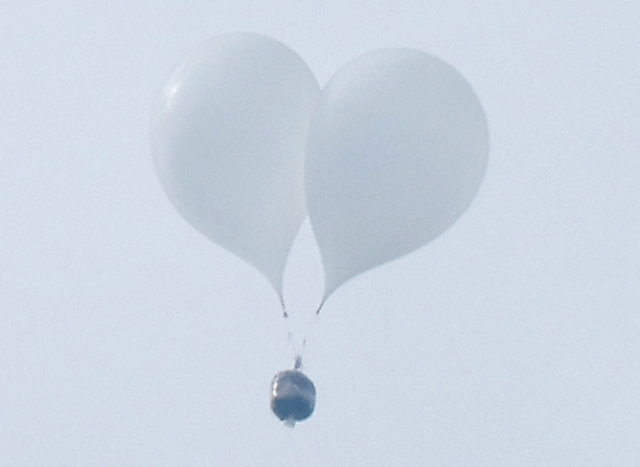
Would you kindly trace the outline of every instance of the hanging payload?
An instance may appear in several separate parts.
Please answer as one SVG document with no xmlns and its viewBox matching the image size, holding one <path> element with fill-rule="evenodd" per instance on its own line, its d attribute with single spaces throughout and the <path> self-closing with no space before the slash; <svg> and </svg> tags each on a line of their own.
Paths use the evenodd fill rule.
<svg viewBox="0 0 640 467">
<path fill-rule="evenodd" d="M 295 358 L 294 368 L 277 373 L 274 377 L 272 382 L 271 399 L 271 408 L 275 415 L 288 426 L 293 427 L 295 423 L 306 419 L 313 413 L 315 406 L 316 391 L 313 383 L 307 376 L 302 373 L 301 368 L 302 361 L 299 356 Z"/>
</svg>

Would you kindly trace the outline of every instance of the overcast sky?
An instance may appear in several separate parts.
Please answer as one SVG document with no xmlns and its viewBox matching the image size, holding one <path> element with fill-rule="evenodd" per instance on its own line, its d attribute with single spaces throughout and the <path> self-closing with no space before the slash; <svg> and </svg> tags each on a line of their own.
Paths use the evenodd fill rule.
<svg viewBox="0 0 640 467">
<path fill-rule="evenodd" d="M 423 1 L 222 1 L 161 2 L 14 2 L 2 6 L 0 17 L 0 325 L 0 464 L 10 466 L 328 466 L 627 466 L 640 465 L 640 61 L 640 7 L 628 2 Z M 259 273 L 197 232 L 172 208 L 154 173 L 148 138 L 151 103 L 173 66 L 193 47 L 214 35 L 232 31 L 252 31 L 272 36 L 296 50 L 323 84 L 355 55 L 383 46 L 409 46 L 437 55 L 458 69 L 474 88 L 486 112 L 491 138 L 490 164 L 478 196 L 461 219 L 443 235 L 414 254 L 356 278 L 333 295 L 317 321 L 312 314 L 322 292 L 321 266 L 307 225 L 294 248 L 285 277 L 285 292 L 296 319 L 310 322 L 304 369 L 319 389 L 315 415 L 292 430 L 283 427 L 268 409 L 269 383 L 274 373 L 291 365 L 293 355 L 276 293 Z"/>
</svg>

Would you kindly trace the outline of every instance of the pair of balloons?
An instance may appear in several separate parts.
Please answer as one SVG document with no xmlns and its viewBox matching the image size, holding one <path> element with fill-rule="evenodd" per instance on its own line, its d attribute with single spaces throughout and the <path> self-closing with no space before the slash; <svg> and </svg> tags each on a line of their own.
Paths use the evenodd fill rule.
<svg viewBox="0 0 640 467">
<path fill-rule="evenodd" d="M 308 65 L 293 51 L 273 38 L 251 33 L 232 33 L 216 37 L 198 46 L 175 68 L 154 104 L 150 142 L 157 173 L 165 192 L 180 214 L 204 235 L 254 266 L 270 281 L 282 301 L 283 272 L 289 251 L 303 220 L 308 215 L 319 247 L 325 274 L 324 300 L 345 282 L 364 271 L 415 250 L 442 233 L 456 221 L 474 198 L 486 170 L 489 148 L 488 128 L 482 108 L 470 85 L 455 69 L 434 56 L 413 49 L 389 48 L 367 53 L 346 64 L 321 90 Z"/>
</svg>

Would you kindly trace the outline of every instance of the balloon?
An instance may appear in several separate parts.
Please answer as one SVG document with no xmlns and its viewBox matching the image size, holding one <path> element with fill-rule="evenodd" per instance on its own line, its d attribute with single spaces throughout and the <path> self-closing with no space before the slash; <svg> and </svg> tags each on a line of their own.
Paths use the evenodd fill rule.
<svg viewBox="0 0 640 467">
<path fill-rule="evenodd" d="M 344 282 L 366 270 L 413 251 L 441 234 L 457 220 L 473 199 L 481 183 L 488 162 L 489 142 L 487 123 L 479 101 L 469 84 L 454 68 L 434 56 L 412 49 L 392 48 L 378 50 L 358 57 L 340 69 L 321 92 L 313 113 L 308 136 L 305 168 L 307 205 L 311 222 L 320 250 L 325 271 L 325 299 Z"/>
<path fill-rule="evenodd" d="M 306 214 L 303 182 L 305 143 L 310 116 L 319 88 L 313 73 L 297 54 L 276 40 L 254 33 L 230 33 L 211 39 L 193 50 L 174 70 L 158 96 L 153 113 L 151 136 L 152 153 L 158 177 L 169 199 L 182 216 L 204 235 L 251 264 L 267 278 L 282 298 L 282 279 L 285 263 L 292 243 Z"/>
</svg>

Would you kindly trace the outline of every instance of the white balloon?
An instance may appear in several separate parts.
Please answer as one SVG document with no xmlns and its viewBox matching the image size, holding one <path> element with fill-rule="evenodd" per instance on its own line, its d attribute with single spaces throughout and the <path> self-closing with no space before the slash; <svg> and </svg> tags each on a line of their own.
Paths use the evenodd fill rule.
<svg viewBox="0 0 640 467">
<path fill-rule="evenodd" d="M 152 120 L 151 140 L 152 152 L 157 174 L 167 195 L 181 215 L 203 234 L 257 268 L 271 283 L 282 299 L 282 275 L 290 247 L 306 214 L 304 194 L 304 162 L 305 142 L 310 116 L 319 88 L 313 73 L 297 54 L 276 40 L 254 33 L 232 33 L 213 38 L 193 50 L 174 70 L 157 98 Z"/>
<path fill-rule="evenodd" d="M 307 143 L 306 168 L 306 192 L 309 215 L 322 257 L 325 273 L 325 299 L 343 283 L 362 272 L 413 251 L 441 234 L 457 220 L 473 199 L 481 183 L 488 162 L 489 142 L 487 123 L 480 102 L 470 86 L 456 70 L 438 58 L 417 50 L 393 48 L 375 51 L 356 58 L 337 72 L 320 94 L 312 117 Z"/>
</svg>

